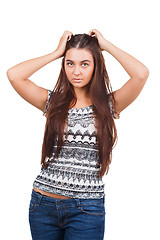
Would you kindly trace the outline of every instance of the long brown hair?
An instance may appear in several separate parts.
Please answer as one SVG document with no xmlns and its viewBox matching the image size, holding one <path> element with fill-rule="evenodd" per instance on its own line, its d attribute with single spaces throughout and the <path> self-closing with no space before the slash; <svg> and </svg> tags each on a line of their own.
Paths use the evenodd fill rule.
<svg viewBox="0 0 160 240">
<path fill-rule="evenodd" d="M 65 128 L 68 118 L 68 110 L 76 104 L 77 99 L 74 90 L 73 85 L 69 81 L 66 75 L 64 65 L 65 57 L 66 53 L 70 48 L 85 49 L 90 51 L 93 57 L 94 61 L 94 69 L 92 77 L 88 85 L 89 92 L 91 99 L 93 107 L 93 111 L 95 114 L 95 124 L 97 135 L 96 141 L 98 145 L 99 153 L 99 158 L 98 160 L 101 167 L 98 173 L 100 178 L 106 173 L 108 173 L 109 167 L 112 157 L 112 150 L 116 141 L 117 137 L 117 132 L 113 117 L 112 116 L 109 104 L 109 100 L 115 103 L 115 101 L 108 75 L 105 65 L 105 61 L 100 48 L 97 38 L 88 35 L 84 33 L 85 34 L 80 34 L 72 35 L 71 39 L 67 42 L 65 51 L 63 56 L 61 70 L 59 75 L 58 80 L 53 90 L 49 100 L 49 106 L 48 110 L 46 114 L 46 120 L 44 136 L 42 147 L 42 154 L 41 163 L 44 168 L 47 168 L 48 164 L 47 159 L 53 156 L 53 152 L 55 153 L 52 161 L 57 158 L 64 143 L 63 137 Z M 57 146 L 56 152 L 54 149 L 55 143 Z"/>
</svg>

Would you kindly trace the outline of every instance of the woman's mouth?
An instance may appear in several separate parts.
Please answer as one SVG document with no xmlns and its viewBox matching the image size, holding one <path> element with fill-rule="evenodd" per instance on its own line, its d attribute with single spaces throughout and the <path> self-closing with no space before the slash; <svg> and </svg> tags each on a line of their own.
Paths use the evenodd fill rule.
<svg viewBox="0 0 160 240">
<path fill-rule="evenodd" d="M 76 82 L 81 82 L 83 80 L 81 79 L 73 79 L 75 83 Z"/>
</svg>

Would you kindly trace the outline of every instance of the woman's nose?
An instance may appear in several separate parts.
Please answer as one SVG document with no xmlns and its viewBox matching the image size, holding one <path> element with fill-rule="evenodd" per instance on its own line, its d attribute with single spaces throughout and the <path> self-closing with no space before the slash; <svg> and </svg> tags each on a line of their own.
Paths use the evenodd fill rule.
<svg viewBox="0 0 160 240">
<path fill-rule="evenodd" d="M 79 66 L 75 66 L 74 73 L 75 74 L 79 74 L 80 73 L 80 69 Z"/>
</svg>

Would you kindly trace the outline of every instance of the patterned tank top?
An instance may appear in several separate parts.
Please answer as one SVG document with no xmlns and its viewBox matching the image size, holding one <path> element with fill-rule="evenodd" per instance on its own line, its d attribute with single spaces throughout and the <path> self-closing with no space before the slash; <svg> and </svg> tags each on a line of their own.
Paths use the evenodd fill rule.
<svg viewBox="0 0 160 240">
<path fill-rule="evenodd" d="M 102 178 L 99 178 L 97 174 L 100 167 L 98 163 L 98 146 L 96 142 L 96 138 L 95 119 L 93 111 L 92 105 L 86 107 L 80 108 L 73 108 L 69 109 L 68 114 L 68 128 L 67 130 L 68 138 L 66 141 L 66 133 L 64 130 L 64 143 L 58 157 L 51 163 L 53 157 L 56 150 L 57 145 L 54 146 L 52 156 L 49 158 L 46 157 L 45 161 L 50 163 L 46 169 L 42 167 L 40 172 L 34 181 L 33 187 L 47 192 L 69 197 L 73 198 L 92 199 L 103 198 L 105 194 L 105 185 Z M 48 90 L 48 98 L 45 110 L 43 114 L 45 117 L 49 104 L 49 99 L 52 92 L 51 90 Z M 116 118 L 114 114 L 112 103 L 109 103 L 113 118 Z"/>
</svg>

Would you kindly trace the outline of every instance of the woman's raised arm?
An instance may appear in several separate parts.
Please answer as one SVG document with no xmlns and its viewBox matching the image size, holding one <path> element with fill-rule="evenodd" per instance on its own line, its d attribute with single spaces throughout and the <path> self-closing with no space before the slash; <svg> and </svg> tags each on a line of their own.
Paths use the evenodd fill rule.
<svg viewBox="0 0 160 240">
<path fill-rule="evenodd" d="M 38 70 L 43 67 L 47 64 L 63 56 L 65 49 L 67 41 L 71 38 L 72 32 L 65 30 L 60 40 L 57 49 L 53 52 L 49 54 L 40 57 L 25 61 L 14 66 L 7 71 L 7 76 L 12 86 L 21 97 L 25 100 L 31 104 L 44 112 L 48 97 L 48 90 L 37 85 L 29 79 L 28 78 L 34 73 Z"/>
<path fill-rule="evenodd" d="M 39 109 L 44 112 L 44 111 L 48 96 L 48 90 L 37 85 L 27 78 L 31 76 L 31 75 L 44 66 L 50 62 L 58 58 L 59 58 L 59 54 L 56 51 L 49 54 L 40 57 L 25 61 L 14 66 L 7 71 L 7 76 L 12 86 L 21 97 L 28 102 Z"/>
<path fill-rule="evenodd" d="M 104 50 L 110 53 L 123 67 L 124 68 L 131 78 L 119 89 L 114 92 L 113 92 L 117 105 L 114 106 L 115 112 L 119 113 L 123 110 L 135 100 L 142 90 L 144 86 L 149 75 L 149 71 L 147 67 L 142 63 L 132 56 L 122 50 L 114 45 L 103 37 L 101 33 L 97 30 L 96 29 L 92 29 L 91 31 L 90 29 L 89 35 L 93 35 L 94 34 L 97 38 L 102 51 Z"/>
</svg>

